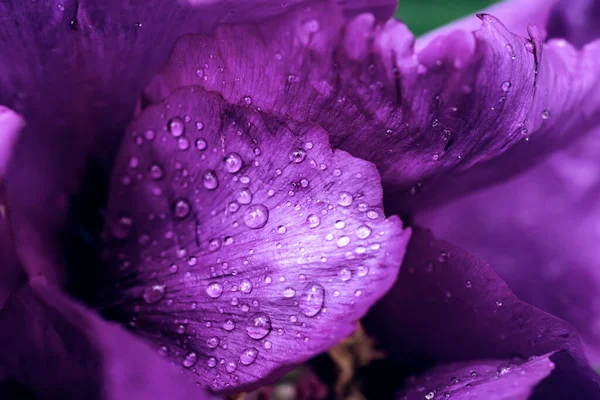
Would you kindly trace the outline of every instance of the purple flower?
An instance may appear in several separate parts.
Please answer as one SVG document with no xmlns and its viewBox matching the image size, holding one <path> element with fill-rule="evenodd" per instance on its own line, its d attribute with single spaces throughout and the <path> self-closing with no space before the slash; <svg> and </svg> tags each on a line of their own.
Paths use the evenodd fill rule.
<svg viewBox="0 0 600 400">
<path fill-rule="evenodd" d="M 396 1 L 309 1 L 286 4 L 258 3 L 127 1 L 114 6 L 91 0 L 37 4 L 2 2 L 0 12 L 7 17 L 0 35 L 0 103 L 9 108 L 1 117 L 0 171 L 1 238 L 0 393 L 20 396 L 102 398 L 202 398 L 239 392 L 269 382 L 331 347 L 353 332 L 359 319 L 399 368 L 393 377 L 400 398 L 595 398 L 600 395 L 600 381 L 587 360 L 598 360 L 597 248 L 597 128 L 600 118 L 597 27 L 598 2 L 507 2 L 416 40 L 393 15 Z M 465 249 L 437 239 L 418 226 L 427 226 Z M 504 180 L 501 186 L 460 197 Z"/>
</svg>

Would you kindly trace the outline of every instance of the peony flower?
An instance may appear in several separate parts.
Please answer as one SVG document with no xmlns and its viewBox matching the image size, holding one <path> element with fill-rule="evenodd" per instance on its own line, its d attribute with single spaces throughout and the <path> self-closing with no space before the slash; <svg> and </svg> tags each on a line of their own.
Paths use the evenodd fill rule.
<svg viewBox="0 0 600 400">
<path fill-rule="evenodd" d="M 392 18 L 396 1 L 311 0 L 289 3 L 124 1 L 116 5 L 89 0 L 36 4 L 4 2 L 0 7 L 6 21 L 0 35 L 0 103 L 9 110 L 1 114 L 0 168 L 5 167 L 1 189 L 2 283 L 0 293 L 0 380 L 5 396 L 52 398 L 213 398 L 267 385 L 352 334 L 360 320 L 397 368 L 387 378 L 399 399 L 446 398 L 532 399 L 600 396 L 600 380 L 587 361 L 597 356 L 598 318 L 594 214 L 598 167 L 594 155 L 599 115 L 595 2 L 555 3 L 509 1 L 415 40 L 404 24 Z M 464 248 L 439 240 L 422 226 Z"/>
</svg>

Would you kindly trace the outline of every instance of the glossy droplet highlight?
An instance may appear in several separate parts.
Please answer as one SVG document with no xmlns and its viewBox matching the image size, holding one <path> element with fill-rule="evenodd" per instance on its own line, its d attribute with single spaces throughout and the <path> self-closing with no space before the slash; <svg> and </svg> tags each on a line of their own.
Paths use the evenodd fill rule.
<svg viewBox="0 0 600 400">
<path fill-rule="evenodd" d="M 220 283 L 216 282 L 212 282 L 207 286 L 206 293 L 212 298 L 216 298 L 220 297 L 223 292 L 223 287 Z"/>
<path fill-rule="evenodd" d="M 219 345 L 220 341 L 220 340 L 218 337 L 214 336 L 207 339 L 207 345 L 210 349 L 214 349 L 215 348 Z"/>
<path fill-rule="evenodd" d="M 195 352 L 190 352 L 185 355 L 183 362 L 183 366 L 186 368 L 189 368 L 193 367 L 196 363 L 198 359 L 197 353 Z"/>
<path fill-rule="evenodd" d="M 233 361 L 231 361 L 226 363 L 226 367 L 225 367 L 227 372 L 232 373 L 236 371 L 237 369 L 237 363 Z"/>
<path fill-rule="evenodd" d="M 356 234 L 359 239 L 365 239 L 369 237 L 372 231 L 371 230 L 368 226 L 364 225 L 362 225 L 358 227 L 356 231 Z"/>
<path fill-rule="evenodd" d="M 217 188 L 219 184 L 217 176 L 215 171 L 211 170 L 208 170 L 203 174 L 202 179 L 202 183 L 205 188 L 209 190 L 213 190 Z"/>
<path fill-rule="evenodd" d="M 292 151 L 289 156 L 290 161 L 294 162 L 295 163 L 300 163 L 305 160 L 306 156 L 306 151 L 303 149 L 299 148 L 297 149 Z"/>
<path fill-rule="evenodd" d="M 256 204 L 249 207 L 246 212 L 244 216 L 244 221 L 247 226 L 252 229 L 257 229 L 261 228 L 265 226 L 268 220 L 269 216 L 269 211 L 264 205 L 260 204 Z"/>
<path fill-rule="evenodd" d="M 143 298 L 145 302 L 149 304 L 153 304 L 157 303 L 164 298 L 166 290 L 166 285 L 153 285 L 153 286 L 146 288 L 143 294 Z"/>
<path fill-rule="evenodd" d="M 339 205 L 347 207 L 346 206 L 351 206 L 353 199 L 353 195 L 348 192 L 340 192 L 338 195 L 338 199 L 337 201 Z"/>
<path fill-rule="evenodd" d="M 227 331 L 232 331 L 234 328 L 235 330 L 235 323 L 233 320 L 229 319 L 223 323 L 223 329 L 225 329 Z"/>
<path fill-rule="evenodd" d="M 290 287 L 286 287 L 283 292 L 283 296 L 286 298 L 290 298 L 294 297 L 296 293 L 295 289 L 294 289 Z"/>
<path fill-rule="evenodd" d="M 299 304 L 299 307 L 303 314 L 308 317 L 313 317 L 318 314 L 321 310 L 323 306 L 324 302 L 325 292 L 324 287 L 317 283 L 311 282 L 305 288 L 302 293 Z"/>
<path fill-rule="evenodd" d="M 249 279 L 243 279 L 240 285 L 240 289 L 243 293 L 248 294 L 252 292 L 253 286 Z"/>
<path fill-rule="evenodd" d="M 307 221 L 309 228 L 315 228 L 319 226 L 321 221 L 319 216 L 312 214 L 308 216 L 306 221 Z"/>
<path fill-rule="evenodd" d="M 199 150 L 205 150 L 207 147 L 207 142 L 206 140 L 202 138 L 199 138 L 195 140 L 195 147 Z"/>
<path fill-rule="evenodd" d="M 247 366 L 253 363 L 256 359 L 259 353 L 257 349 L 255 348 L 248 348 L 244 350 L 243 350 L 240 356 L 240 361 L 243 365 Z"/>
<path fill-rule="evenodd" d="M 169 120 L 167 128 L 169 132 L 170 132 L 172 136 L 177 137 L 181 136 L 184 132 L 185 128 L 184 122 L 178 117 L 176 117 L 170 120 Z"/>
<path fill-rule="evenodd" d="M 270 317 L 265 313 L 261 312 L 253 315 L 247 325 L 246 329 L 247 335 L 254 339 L 259 340 L 267 336 L 271 332 L 272 328 Z"/>
<path fill-rule="evenodd" d="M 120 214 L 122 215 L 117 216 L 116 220 L 113 225 L 111 230 L 114 237 L 118 239 L 124 239 L 128 237 L 130 233 L 131 229 L 133 225 L 133 219 L 126 215 Z"/>
<path fill-rule="evenodd" d="M 243 166 L 243 162 L 241 157 L 238 153 L 232 152 L 233 153 L 229 153 L 224 159 L 224 162 L 225 170 L 230 173 L 235 173 L 239 171 L 242 167 Z"/>
<path fill-rule="evenodd" d="M 246 205 L 251 203 L 253 197 L 251 192 L 249 188 L 244 188 L 240 189 L 237 195 L 237 201 L 239 204 Z"/>
<path fill-rule="evenodd" d="M 160 166 L 155 164 L 156 165 L 152 165 L 149 172 L 151 178 L 155 180 L 161 179 L 162 178 L 164 174 L 163 170 Z"/>
<path fill-rule="evenodd" d="M 188 201 L 184 199 L 179 199 L 175 201 L 173 208 L 173 212 L 175 217 L 179 219 L 182 219 L 188 216 L 190 212 L 190 205 Z"/>
</svg>

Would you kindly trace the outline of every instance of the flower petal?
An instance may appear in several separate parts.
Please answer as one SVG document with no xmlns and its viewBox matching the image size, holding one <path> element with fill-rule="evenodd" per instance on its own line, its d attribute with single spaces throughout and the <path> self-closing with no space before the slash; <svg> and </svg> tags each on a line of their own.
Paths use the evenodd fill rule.
<svg viewBox="0 0 600 400">
<path fill-rule="evenodd" d="M 555 155 L 539 166 L 518 178 L 417 217 L 419 222 L 435 229 L 441 237 L 448 238 L 490 263 L 497 272 L 520 298 L 574 324 L 589 348 L 588 355 L 594 363 L 600 363 L 600 272 L 598 268 L 600 231 L 600 207 L 597 201 L 600 191 L 600 163 L 597 156 L 600 149 L 600 131 L 561 152 Z"/>
<path fill-rule="evenodd" d="M 573 46 L 581 47 L 600 36 L 600 31 L 598 22 L 600 21 L 600 3 L 593 0 L 575 0 L 573 1 L 561 0 L 556 5 L 551 12 L 548 23 L 548 34 L 550 38 L 566 38 Z"/>
<path fill-rule="evenodd" d="M 242 105 L 232 105 L 196 86 L 177 91 L 165 103 L 147 109 L 129 131 L 114 173 L 107 214 L 108 258 L 113 275 L 108 277 L 108 287 L 116 287 L 115 306 L 108 311 L 131 323 L 134 329 L 160 346 L 173 362 L 192 373 L 201 384 L 219 390 L 251 384 L 278 368 L 297 364 L 324 350 L 355 330 L 355 323 L 388 288 L 397 274 L 409 233 L 396 217 L 385 220 L 379 176 L 373 164 L 330 149 L 327 133 L 314 124 L 283 122 L 253 109 L 250 98 L 242 99 Z"/>
<path fill-rule="evenodd" d="M 380 171 L 392 211 L 407 211 L 459 194 L 521 170 L 545 155 L 588 132 L 600 120 L 600 97 L 596 88 L 600 79 L 595 67 L 600 43 L 595 43 L 578 52 L 562 40 L 542 45 L 541 33 L 530 27 L 528 39 L 511 34 L 495 17 L 485 15 L 480 29 L 473 34 L 460 31 L 438 37 L 418 53 L 413 50 L 413 38 L 403 25 L 391 20 L 382 26 L 366 13 L 346 23 L 339 9 L 325 2 L 297 7 L 291 12 L 262 23 L 219 27 L 213 35 L 186 36 L 179 41 L 168 64 L 145 93 L 148 102 L 159 101 L 175 88 L 195 84 L 220 93 L 231 102 L 238 102 L 246 96 L 253 98 L 253 106 L 298 121 L 316 121 L 329 132 L 334 146 L 375 163 Z M 475 171 L 455 184 L 454 175 L 461 177 L 476 165 Z"/>
<path fill-rule="evenodd" d="M 505 368 L 517 366 L 515 372 L 526 369 L 534 374 L 531 381 L 500 378 L 505 391 L 517 384 L 525 397 L 528 390 L 549 372 L 544 363 L 521 364 L 532 357 L 549 358 L 557 366 L 552 375 L 535 390 L 552 388 L 577 391 L 588 396 L 600 394 L 599 378 L 587 363 L 578 336 L 569 324 L 517 299 L 504 283 L 487 264 L 449 243 L 434 239 L 429 231 L 415 230 L 409 244 L 400 275 L 392 290 L 370 311 L 365 320 L 365 327 L 391 355 L 398 362 L 413 368 L 426 368 L 432 365 L 472 360 L 463 365 L 489 365 L 489 360 L 505 360 L 493 362 L 495 374 Z M 473 389 L 466 387 L 457 364 L 451 364 L 428 371 L 423 381 L 432 383 L 423 386 L 422 397 L 430 390 L 456 392 L 457 398 L 497 398 L 482 395 L 499 389 L 492 378 L 478 383 L 471 382 Z M 515 395 L 506 399 L 527 398 Z M 453 382 L 452 377 L 458 377 L 460 382 Z"/>
<path fill-rule="evenodd" d="M 6 213 L 6 204 L 4 186 L 0 180 L 0 271 L 0 310 L 2 309 L 6 300 L 10 294 L 26 282 L 26 277 L 19 264 L 14 249 L 12 238 L 12 234 L 10 230 L 10 225 Z"/>
<path fill-rule="evenodd" d="M 194 7 L 175 0 L 155 0 L 142 3 L 136 0 L 110 2 L 95 0 L 48 0 L 41 3 L 4 0 L 0 5 L 0 13 L 3 17 L 3 28 L 0 34 L 0 103 L 10 107 L 23 116 L 28 123 L 19 140 L 6 179 L 17 250 L 26 270 L 32 275 L 43 273 L 51 280 L 60 282 L 64 279 L 62 271 L 52 271 L 64 262 L 59 243 L 70 209 L 71 196 L 79 192 L 83 178 L 92 161 L 99 162 L 103 170 L 109 170 L 123 131 L 132 114 L 140 93 L 167 58 L 176 39 L 185 33 L 210 31 L 217 23 L 259 19 L 286 11 L 286 7 L 263 0 L 255 7 L 230 8 L 226 2 L 219 1 Z M 95 193 L 86 197 L 96 198 L 94 204 L 77 205 L 83 214 L 94 214 L 102 199 Z"/>
<path fill-rule="evenodd" d="M 182 399 L 211 399 L 199 388 L 181 381 L 180 376 L 156 353 L 137 341 L 133 336 L 114 324 L 105 322 L 91 312 L 51 287 L 45 287 L 39 282 L 33 282 L 11 297 L 0 314 L 0 351 L 3 355 L 0 361 L 0 370 L 6 373 L 5 378 L 26 388 L 37 398 L 76 398 L 121 400 L 142 398 L 147 399 L 177 398 Z"/>
</svg>

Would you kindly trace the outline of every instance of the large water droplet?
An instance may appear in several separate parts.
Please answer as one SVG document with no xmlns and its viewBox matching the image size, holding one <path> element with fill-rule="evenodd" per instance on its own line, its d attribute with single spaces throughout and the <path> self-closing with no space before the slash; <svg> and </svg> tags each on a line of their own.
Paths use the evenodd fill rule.
<svg viewBox="0 0 600 400">
<path fill-rule="evenodd" d="M 229 319 L 223 323 L 223 329 L 225 329 L 227 331 L 232 331 L 234 328 L 235 330 L 235 323 L 233 320 Z"/>
<path fill-rule="evenodd" d="M 211 170 L 209 170 L 204 173 L 202 177 L 202 181 L 203 185 L 206 189 L 213 190 L 217 188 L 219 184 L 217 176 L 215 171 Z"/>
<path fill-rule="evenodd" d="M 264 205 L 260 204 L 256 204 L 249 207 L 246 212 L 244 216 L 244 221 L 247 226 L 252 229 L 257 229 L 261 228 L 265 226 L 268 220 L 269 216 L 269 211 Z"/>
<path fill-rule="evenodd" d="M 248 348 L 244 350 L 243 350 L 240 356 L 240 361 L 243 365 L 247 366 L 251 364 L 255 361 L 257 357 L 259 352 L 256 348 Z"/>
<path fill-rule="evenodd" d="M 184 133 L 185 127 L 183 120 L 178 117 L 174 117 L 173 119 L 169 120 L 168 125 L 167 127 L 172 136 L 177 137 L 181 136 Z"/>
<path fill-rule="evenodd" d="M 233 361 L 230 361 L 226 363 L 226 367 L 225 367 L 227 372 L 232 373 L 236 371 L 237 367 L 237 363 Z"/>
<path fill-rule="evenodd" d="M 356 234 L 359 239 L 365 239 L 369 237 L 371 233 L 371 229 L 367 226 L 366 225 L 362 225 L 358 227 L 356 231 Z"/>
<path fill-rule="evenodd" d="M 253 289 L 252 283 L 247 279 L 243 279 L 240 285 L 240 289 L 243 293 L 248 294 L 252 292 L 252 287 Z"/>
<path fill-rule="evenodd" d="M 144 301 L 149 304 L 153 304 L 157 303 L 164 298 L 166 290 L 166 285 L 154 285 L 145 289 L 143 296 Z"/>
<path fill-rule="evenodd" d="M 305 160 L 306 156 L 306 151 L 303 149 L 299 148 L 292 151 L 289 156 L 290 161 L 291 161 L 295 163 L 300 163 Z"/>
<path fill-rule="evenodd" d="M 220 297 L 223 292 L 223 285 L 217 282 L 212 282 L 207 286 L 206 293 L 212 298 L 216 298 Z"/>
<path fill-rule="evenodd" d="M 184 199 L 180 199 L 176 200 L 173 207 L 174 211 L 174 216 L 179 219 L 182 219 L 188 216 L 190 212 L 190 205 L 188 201 Z"/>
<path fill-rule="evenodd" d="M 239 171 L 242 167 L 243 166 L 243 162 L 241 157 L 238 153 L 232 152 L 227 155 L 224 159 L 225 170 L 230 173 L 235 173 Z"/>
<path fill-rule="evenodd" d="M 340 192 L 338 195 L 338 199 L 337 201 L 339 205 L 344 206 L 348 206 L 352 204 L 353 198 L 352 194 L 348 192 Z"/>
<path fill-rule="evenodd" d="M 290 298 L 294 297 L 296 293 L 295 289 L 291 287 L 286 287 L 283 292 L 283 296 L 286 298 Z"/>
<path fill-rule="evenodd" d="M 270 317 L 265 313 L 261 312 L 256 314 L 252 316 L 246 328 L 247 334 L 252 338 L 258 340 L 263 338 L 267 336 L 271 331 L 272 327 Z"/>
<path fill-rule="evenodd" d="M 198 359 L 197 353 L 192 351 L 186 354 L 183 361 L 183 366 L 186 368 L 190 368 L 195 365 Z"/>
<path fill-rule="evenodd" d="M 206 149 L 208 144 L 206 140 L 202 138 L 199 138 L 195 140 L 195 146 L 198 150 L 202 150 L 201 151 Z"/>
<path fill-rule="evenodd" d="M 319 313 L 323 306 L 324 302 L 325 292 L 324 288 L 319 284 L 314 282 L 310 282 L 305 288 L 302 293 L 299 305 L 300 309 L 306 317 L 313 317 Z"/>
</svg>

